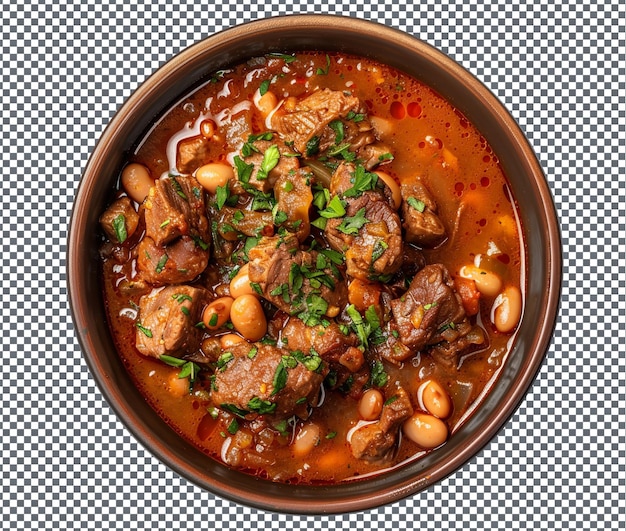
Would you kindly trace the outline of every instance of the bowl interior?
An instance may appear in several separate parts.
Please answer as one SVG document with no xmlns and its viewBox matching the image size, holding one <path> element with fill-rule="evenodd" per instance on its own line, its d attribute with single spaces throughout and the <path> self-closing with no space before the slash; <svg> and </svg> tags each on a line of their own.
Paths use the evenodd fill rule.
<svg viewBox="0 0 626 531">
<path fill-rule="evenodd" d="M 442 53 L 415 38 L 379 24 L 344 17 L 305 15 L 260 20 L 223 31 L 185 50 L 162 67 L 137 89 L 108 125 L 91 156 L 78 189 L 70 229 L 67 263 L 70 299 L 77 335 L 90 369 L 105 398 L 129 430 L 153 454 L 184 477 L 215 494 L 251 506 L 283 512 L 304 513 L 342 512 L 375 507 L 413 494 L 453 472 L 474 455 L 494 436 L 518 406 L 539 368 L 552 333 L 560 287 L 560 246 L 555 211 L 540 165 L 518 125 L 500 103 L 480 82 Z M 98 217 L 110 197 L 124 159 L 159 116 L 212 72 L 265 53 L 305 50 L 339 51 L 369 57 L 401 70 L 426 83 L 457 107 L 478 129 L 497 154 L 520 206 L 521 221 L 525 231 L 527 250 L 527 290 L 524 314 L 514 347 L 498 379 L 482 406 L 444 446 L 421 460 L 370 479 L 323 487 L 274 484 L 228 469 L 194 448 L 170 429 L 146 403 L 127 374 L 116 351 L 107 324 L 100 285 Z"/>
</svg>

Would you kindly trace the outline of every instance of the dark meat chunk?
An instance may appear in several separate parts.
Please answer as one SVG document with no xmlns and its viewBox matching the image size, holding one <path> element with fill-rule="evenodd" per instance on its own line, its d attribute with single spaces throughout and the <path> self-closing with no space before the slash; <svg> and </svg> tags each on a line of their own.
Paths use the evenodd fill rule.
<svg viewBox="0 0 626 531">
<path fill-rule="evenodd" d="M 335 317 L 347 303 L 347 288 L 337 267 L 322 254 L 315 251 L 304 251 L 299 249 L 297 237 L 293 236 L 283 237 L 262 237 L 258 244 L 249 251 L 249 277 L 251 282 L 259 285 L 265 299 L 290 315 L 296 315 L 309 324 L 318 324 L 324 316 Z"/>
<path fill-rule="evenodd" d="M 299 355 L 278 347 L 257 343 L 253 345 L 245 342 L 234 346 L 220 356 L 212 387 L 212 400 L 217 407 L 246 414 L 256 413 L 265 414 L 272 414 L 280 418 L 290 417 L 295 414 L 304 418 L 307 416 L 307 405 L 314 405 L 327 370 L 324 364 L 319 357 Z"/>
<path fill-rule="evenodd" d="M 422 247 L 434 247 L 441 243 L 446 237 L 446 231 L 445 227 L 437 214 L 437 205 L 429 191 L 420 181 L 410 184 L 404 183 L 401 185 L 403 225 L 406 233 L 406 240 Z"/>
<path fill-rule="evenodd" d="M 344 334 L 336 323 L 332 322 L 326 327 L 321 325 L 313 326 L 307 326 L 302 320 L 292 317 L 284 326 L 281 337 L 283 342 L 292 350 L 299 350 L 303 352 L 310 352 L 312 348 L 321 358 L 330 363 L 340 363 L 346 367 L 342 360 L 347 364 L 354 365 L 354 353 L 349 353 L 350 349 L 358 345 L 358 339 L 354 333 Z M 358 367 L 350 372 L 358 370 L 365 360 L 361 360 Z"/>
<path fill-rule="evenodd" d="M 380 194 L 367 191 L 357 198 L 349 200 L 345 217 L 329 219 L 326 226 L 325 235 L 330 245 L 336 250 L 345 254 L 347 272 L 349 276 L 366 280 L 386 280 L 402 266 L 403 247 L 401 226 L 398 214 Z"/>
<path fill-rule="evenodd" d="M 393 390 L 387 390 L 387 399 L 381 413 L 380 419 L 374 423 L 366 425 L 355 430 L 352 434 L 350 441 L 352 453 L 356 458 L 374 461 L 390 458 L 397 440 L 400 427 L 404 421 L 411 417 L 413 410 L 409 396 L 403 388 L 398 387 Z"/>
<path fill-rule="evenodd" d="M 165 287 L 160 290 L 153 290 L 150 294 L 142 296 L 140 300 L 136 334 L 136 347 L 144 355 L 158 358 L 162 355 L 174 355 L 193 352 L 199 348 L 202 335 L 202 331 L 195 326 L 201 319 L 201 314 L 207 301 L 207 294 L 205 290 L 183 285 Z"/>
<path fill-rule="evenodd" d="M 195 240 L 188 236 L 182 236 L 170 245 L 162 246 L 157 246 L 152 238 L 145 236 L 137 247 L 137 266 L 140 278 L 153 285 L 159 285 L 190 282 L 205 270 L 209 261 L 209 252 L 207 244 L 199 240 Z"/>
<path fill-rule="evenodd" d="M 200 239 L 205 242 L 209 241 L 210 236 L 208 220 L 205 213 L 205 203 L 203 189 L 194 177 L 188 176 L 167 176 L 156 181 L 144 203 L 145 207 L 146 235 L 151 238 L 157 245 L 167 245 L 179 237 L 185 235 Z"/>
<path fill-rule="evenodd" d="M 215 212 L 214 220 L 217 222 L 217 229 L 221 237 L 228 241 L 241 241 L 242 235 L 249 236 L 257 236 L 261 234 L 273 234 L 274 230 L 274 225 L 272 213 L 268 211 L 252 211 L 225 206 L 220 210 Z"/>
<path fill-rule="evenodd" d="M 135 210 L 129 197 L 125 196 L 118 199 L 112 203 L 100 217 L 99 221 L 110 241 L 122 243 L 132 236 L 137 228 L 139 221 L 139 216 Z"/>
<path fill-rule="evenodd" d="M 388 162 L 390 159 L 390 150 L 388 146 L 379 142 L 372 142 L 365 145 L 358 150 L 358 156 L 363 162 L 364 167 L 369 170 L 381 164 Z"/>
<path fill-rule="evenodd" d="M 265 193 L 269 192 L 273 187 L 279 177 L 290 173 L 297 170 L 299 167 L 298 157 L 294 156 L 294 152 L 279 139 L 274 139 L 270 141 L 266 140 L 257 140 L 252 143 L 253 149 L 252 153 L 242 160 L 248 165 L 252 165 L 250 174 L 243 178 L 238 170 L 239 180 L 245 184 Z"/>
<path fill-rule="evenodd" d="M 309 142 L 317 138 L 316 150 L 319 150 L 319 140 L 322 136 L 329 123 L 347 115 L 351 112 L 355 113 L 359 111 L 360 105 L 358 98 L 346 95 L 344 92 L 327 89 L 320 89 L 296 103 L 293 112 L 286 113 L 278 112 L 272 117 L 272 128 L 276 130 L 284 140 L 292 142 L 297 151 L 308 156 L 312 155 Z"/>
<path fill-rule="evenodd" d="M 295 233 L 299 241 L 303 242 L 310 234 L 310 223 L 309 212 L 313 199 L 311 184 L 313 176 L 308 168 L 301 169 L 281 175 L 277 180 L 274 187 L 274 194 L 277 200 L 276 215 L 276 223 L 283 226 L 290 232 Z"/>
<path fill-rule="evenodd" d="M 423 349 L 427 346 L 435 344 L 445 340 L 443 334 L 446 330 L 455 328 L 466 320 L 466 315 L 460 297 L 454 288 L 454 284 L 447 269 L 442 264 L 433 264 L 425 267 L 416 274 L 407 291 L 402 297 L 391 301 L 392 316 L 400 341 L 414 353 Z"/>
<path fill-rule="evenodd" d="M 185 139 L 179 142 L 177 152 L 177 159 L 176 166 L 179 172 L 183 174 L 192 174 L 196 169 L 210 161 L 211 157 L 211 144 L 209 140 L 202 136 L 196 136 L 194 137 Z"/>
</svg>

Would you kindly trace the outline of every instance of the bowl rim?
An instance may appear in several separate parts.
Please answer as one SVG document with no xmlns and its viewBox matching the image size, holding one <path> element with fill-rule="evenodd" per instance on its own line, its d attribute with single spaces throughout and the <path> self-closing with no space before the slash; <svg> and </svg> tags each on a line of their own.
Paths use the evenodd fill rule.
<svg viewBox="0 0 626 531">
<path fill-rule="evenodd" d="M 107 124 L 89 157 L 76 190 L 68 234 L 66 265 L 69 305 L 80 347 L 91 374 L 105 399 L 128 430 L 143 447 L 182 477 L 216 495 L 243 505 L 276 512 L 302 514 L 342 513 L 368 509 L 388 504 L 417 493 L 455 472 L 485 447 L 510 419 L 529 390 L 540 368 L 550 343 L 558 312 L 561 286 L 561 245 L 556 209 L 542 168 L 528 140 L 511 114 L 491 91 L 471 73 L 441 51 L 414 36 L 378 22 L 339 15 L 284 15 L 254 20 L 218 32 L 199 41 L 178 53 L 145 79 L 126 100 Z M 159 89 L 158 80 L 166 78 L 192 62 L 199 60 L 216 47 L 224 47 L 242 38 L 251 39 L 251 35 L 292 31 L 295 26 L 300 31 L 337 31 L 374 35 L 377 40 L 389 42 L 420 54 L 466 86 L 471 96 L 481 102 L 515 141 L 533 179 L 532 185 L 545 210 L 547 288 L 545 313 L 529 347 L 531 354 L 520 369 L 519 384 L 507 393 L 499 411 L 487 418 L 479 435 L 460 451 L 432 470 L 428 476 L 406 477 L 387 485 L 384 480 L 389 474 L 376 477 L 369 483 L 379 486 L 380 490 L 370 490 L 367 495 L 352 493 L 331 498 L 332 486 L 310 487 L 316 498 L 305 497 L 290 499 L 282 497 L 268 499 L 269 494 L 260 483 L 258 491 L 243 490 L 192 468 L 184 457 L 154 440 L 114 388 L 113 377 L 99 361 L 86 319 L 89 302 L 81 299 L 81 282 L 75 280 L 83 268 L 82 243 L 77 224 L 85 215 L 96 170 L 106 156 L 106 147 L 124 123 L 132 120 L 132 109 L 141 101 L 151 98 Z"/>
</svg>

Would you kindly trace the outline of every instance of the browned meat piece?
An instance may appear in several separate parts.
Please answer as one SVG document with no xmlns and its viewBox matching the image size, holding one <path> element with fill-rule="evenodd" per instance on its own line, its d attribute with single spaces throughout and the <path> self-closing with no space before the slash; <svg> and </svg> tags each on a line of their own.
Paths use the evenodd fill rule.
<svg viewBox="0 0 626 531">
<path fill-rule="evenodd" d="M 272 120 L 272 126 L 282 137 L 286 141 L 292 142 L 296 150 L 303 154 L 307 154 L 307 144 L 315 137 L 320 138 L 328 124 L 337 119 L 346 116 L 351 111 L 355 113 L 359 111 L 360 105 L 358 98 L 346 95 L 344 92 L 327 89 L 317 91 L 297 102 L 293 111 L 288 113 L 276 113 Z"/>
<path fill-rule="evenodd" d="M 403 388 L 398 387 L 393 390 L 387 390 L 387 399 L 381 413 L 381 417 L 377 422 L 363 426 L 352 433 L 350 441 L 352 453 L 357 459 L 376 460 L 383 460 L 390 457 L 397 440 L 399 430 L 403 422 L 413 414 L 413 410 L 409 396 Z"/>
<path fill-rule="evenodd" d="M 245 178 L 244 182 L 256 189 L 266 193 L 272 190 L 277 180 L 281 175 L 285 175 L 297 170 L 299 167 L 298 157 L 294 156 L 293 151 L 281 140 L 274 138 L 270 141 L 266 140 L 257 140 L 252 143 L 254 150 L 251 154 L 242 160 L 248 165 L 252 165 L 251 174 Z M 243 180 L 240 172 L 239 175 L 239 180 Z"/>
<path fill-rule="evenodd" d="M 454 288 L 454 283 L 444 265 L 434 264 L 425 267 L 415 276 L 406 293 L 399 298 L 391 301 L 392 316 L 401 342 L 410 349 L 409 353 L 415 353 L 429 346 L 445 340 L 443 333 L 450 328 L 454 329 L 466 320 L 466 315 L 460 297 Z"/>
<path fill-rule="evenodd" d="M 140 300 L 136 334 L 136 347 L 144 355 L 158 358 L 162 355 L 175 355 L 181 353 L 193 352 L 199 348 L 202 335 L 202 331 L 195 326 L 201 319 L 201 314 L 207 301 L 207 294 L 204 290 L 184 285 L 166 287 L 160 290 L 153 290 L 150 294 L 142 296 Z"/>
<path fill-rule="evenodd" d="M 363 146 L 363 147 L 358 150 L 358 156 L 363 162 L 364 167 L 369 170 L 388 161 L 387 156 L 390 154 L 390 150 L 388 146 L 379 142 L 373 142 Z"/>
<path fill-rule="evenodd" d="M 310 225 L 309 212 L 313 199 L 311 188 L 312 174 L 308 168 L 302 168 L 297 171 L 287 173 L 280 176 L 275 183 L 274 192 L 277 201 L 276 214 L 276 223 L 283 226 L 289 231 L 295 233 L 299 241 L 303 242 L 310 234 Z"/>
<path fill-rule="evenodd" d="M 168 244 L 183 235 L 200 238 L 205 242 L 209 242 L 209 224 L 205 212 L 204 190 L 194 177 L 188 176 L 167 176 L 156 181 L 144 203 L 145 207 L 146 235 L 154 240 L 157 246 Z"/>
<path fill-rule="evenodd" d="M 430 351 L 431 356 L 439 363 L 452 367 L 457 364 L 458 354 L 463 353 L 473 346 L 478 345 L 482 348 L 486 347 L 485 342 L 486 338 L 485 333 L 481 327 L 477 325 L 472 326 L 468 321 L 464 321 L 452 328 L 449 327 L 441 333 L 443 340 L 434 345 Z"/>
<path fill-rule="evenodd" d="M 309 352 L 313 349 L 321 358 L 328 362 L 341 363 L 343 356 L 353 347 L 358 346 L 358 339 L 354 333 L 344 334 L 336 323 L 332 322 L 326 327 L 321 325 L 313 326 L 307 326 L 302 320 L 292 317 L 284 326 L 281 336 L 283 343 L 287 345 L 289 349 Z M 358 367 L 350 372 L 358 370 L 364 361 L 362 360 Z M 350 354 L 350 364 L 354 363 L 352 358 L 354 354 Z M 342 360 L 347 362 L 348 358 Z"/>
<path fill-rule="evenodd" d="M 199 167 L 209 162 L 211 157 L 210 148 L 210 141 L 202 136 L 197 136 L 180 141 L 178 145 L 176 166 L 179 172 L 183 174 L 191 174 Z"/>
<path fill-rule="evenodd" d="M 207 244 L 193 239 L 188 236 L 183 236 L 170 245 L 164 246 L 157 246 L 151 238 L 145 236 L 137 247 L 137 266 L 140 278 L 153 285 L 159 285 L 190 282 L 206 269 L 209 259 L 209 252 Z"/>
<path fill-rule="evenodd" d="M 364 186 L 360 185 L 355 181 L 366 179 L 369 174 L 363 167 L 359 168 L 352 163 L 341 163 L 336 169 L 331 178 L 329 188 L 331 196 L 338 195 L 343 199 L 347 192 L 347 199 L 358 197 L 366 191 L 380 194 L 382 198 L 390 204 L 390 206 L 394 207 L 393 193 L 387 184 L 376 176 L 375 186 Z"/>
<path fill-rule="evenodd" d="M 336 250 L 345 254 L 348 275 L 365 280 L 380 280 L 396 272 L 402 264 L 403 246 L 400 220 L 397 213 L 381 195 L 375 192 L 365 192 L 359 197 L 348 202 L 345 217 L 329 219 L 326 226 L 325 235 L 330 245 Z"/>
<path fill-rule="evenodd" d="M 434 247 L 441 243 L 446 237 L 446 229 L 437 214 L 437 205 L 427 188 L 419 182 L 408 184 L 404 182 L 401 186 L 401 194 L 403 199 L 402 206 L 403 226 L 406 232 L 406 240 L 422 247 Z"/>
<path fill-rule="evenodd" d="M 99 221 L 108 238 L 112 241 L 122 243 L 132 236 L 137 228 L 139 221 L 139 216 L 135 210 L 129 197 L 125 196 L 118 199 L 107 208 L 105 212 L 101 215 Z"/>
<path fill-rule="evenodd" d="M 245 342 L 234 346 L 220 356 L 212 388 L 212 400 L 216 406 L 245 415 L 253 413 L 270 414 L 280 418 L 290 417 L 295 414 L 304 418 L 307 416 L 307 405 L 315 404 L 319 391 L 327 371 L 324 363 L 319 357 L 299 355 L 278 347 L 257 343 L 253 345 Z"/>
<path fill-rule="evenodd" d="M 257 236 L 260 234 L 273 234 L 274 230 L 274 223 L 272 213 L 268 211 L 261 211 L 241 210 L 236 208 L 224 206 L 221 210 L 216 211 L 213 219 L 217 221 L 217 228 L 221 237 L 228 241 L 241 241 L 242 235 L 249 236 Z"/>
<path fill-rule="evenodd" d="M 296 315 L 308 324 L 318 324 L 323 317 L 335 317 L 347 303 L 347 289 L 340 273 L 330 260 L 316 251 L 300 251 L 296 236 L 262 237 L 258 244 L 249 251 L 249 276 L 251 283 L 257 283 L 264 296 L 263 297 L 290 315 Z"/>
</svg>

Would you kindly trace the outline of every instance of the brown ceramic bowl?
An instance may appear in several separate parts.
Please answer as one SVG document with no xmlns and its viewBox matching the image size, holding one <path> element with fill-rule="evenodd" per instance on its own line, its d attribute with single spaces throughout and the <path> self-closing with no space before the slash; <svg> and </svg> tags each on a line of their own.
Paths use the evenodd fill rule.
<svg viewBox="0 0 626 531">
<path fill-rule="evenodd" d="M 259 20 L 220 32 L 181 52 L 142 84 L 114 116 L 91 155 L 77 193 L 71 223 L 67 265 L 71 306 L 77 334 L 89 368 L 103 395 L 128 429 L 145 448 L 183 477 L 217 495 L 250 506 L 275 511 L 295 513 L 335 513 L 372 508 L 410 496 L 456 471 L 490 441 L 517 408 L 537 373 L 551 337 L 560 295 L 560 244 L 556 214 L 542 170 L 526 138 L 510 114 L 477 79 L 441 52 L 409 35 L 375 23 L 345 17 L 306 15 Z M 391 65 L 425 82 L 460 109 L 486 138 L 500 160 L 518 201 L 527 244 L 527 294 L 525 310 L 515 344 L 498 380 L 480 407 L 443 447 L 402 468 L 364 480 L 323 487 L 278 484 L 260 480 L 228 468 L 203 454 L 171 430 L 143 399 L 126 372 L 117 353 L 108 328 L 100 284 L 98 214 L 104 210 L 127 153 L 162 113 L 208 74 L 267 52 L 284 52 L 310 49 L 343 52 L 366 56 Z"/>
</svg>

